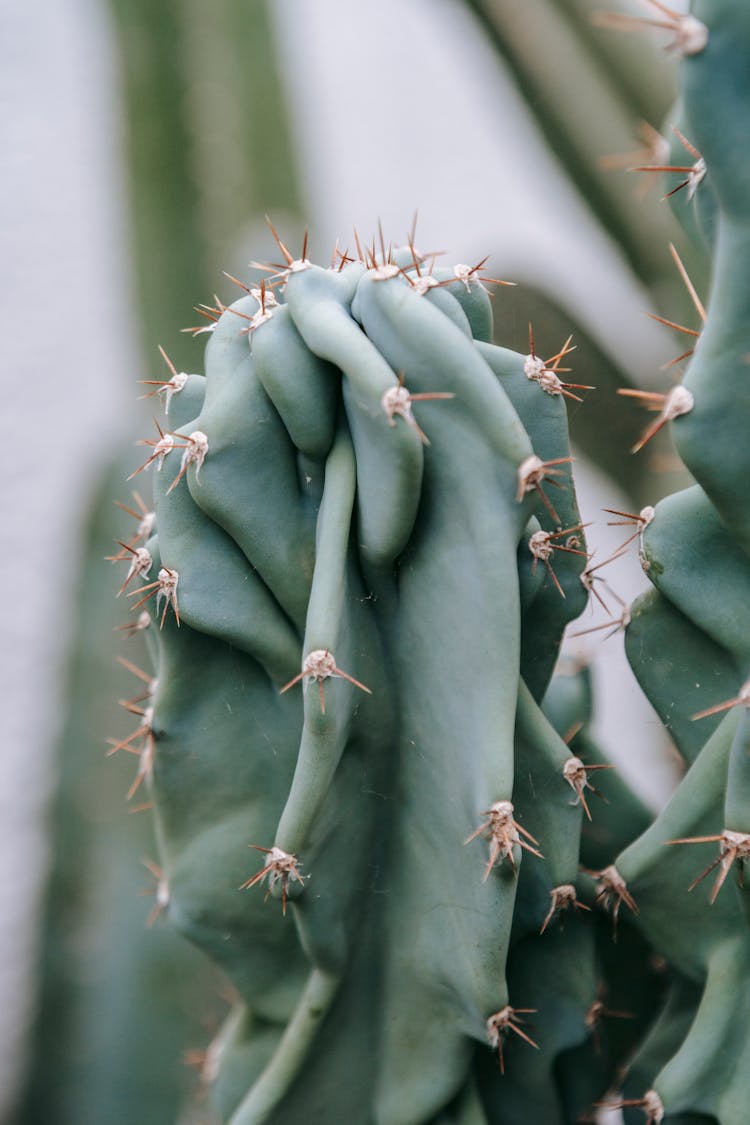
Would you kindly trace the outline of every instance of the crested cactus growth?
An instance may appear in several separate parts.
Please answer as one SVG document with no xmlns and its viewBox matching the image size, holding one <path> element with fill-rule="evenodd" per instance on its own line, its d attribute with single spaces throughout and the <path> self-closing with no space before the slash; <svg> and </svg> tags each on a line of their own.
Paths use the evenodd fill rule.
<svg viewBox="0 0 750 1125">
<path fill-rule="evenodd" d="M 626 1054 L 633 1059 L 618 1105 L 652 1123 L 690 1118 L 740 1125 L 746 1120 L 750 968 L 747 891 L 732 878 L 750 858 L 750 649 L 744 617 L 750 591 L 750 517 L 745 499 L 750 341 L 747 276 L 749 173 L 737 127 L 750 110 L 750 16 L 737 0 L 698 0 L 689 17 L 651 0 L 661 18 L 617 20 L 629 27 L 651 22 L 669 31 L 682 64 L 684 95 L 675 137 L 692 161 L 649 166 L 685 175 L 679 208 L 715 255 L 708 311 L 691 291 L 703 325 L 683 380 L 663 394 L 636 392 L 658 414 L 634 450 L 667 425 L 696 484 L 636 514 L 613 510 L 654 588 L 616 619 L 637 677 L 691 768 L 655 823 L 609 768 L 588 731 L 591 703 L 584 672 L 552 677 L 565 628 L 598 593 L 572 481 L 565 403 L 589 388 L 565 380 L 570 339 L 548 360 L 538 354 L 532 332 L 527 356 L 495 345 L 483 265 L 439 269 L 413 247 L 336 252 L 328 270 L 292 254 L 277 236 L 284 261 L 233 304 L 208 309 L 206 376 L 176 372 L 155 385 L 170 413 L 136 472 L 154 476 L 155 517 L 137 507 L 138 533 L 114 557 L 128 566 L 119 593 L 130 600 L 155 662 L 133 734 L 112 747 L 140 756 L 128 797 L 149 788 L 160 843 L 159 906 L 172 924 L 225 969 L 239 1000 L 209 1052 L 206 1073 L 221 1120 L 234 1125 L 333 1121 L 410 1125 L 578 1121 L 602 1100 Z M 661 990 L 664 1007 L 636 1052 L 632 1047 Z M 600 778 L 613 804 L 594 813 Z M 609 1030 L 608 1019 L 633 1020 L 633 1030 Z"/>
<path fill-rule="evenodd" d="M 567 1079 L 566 1056 L 601 1039 L 594 1007 L 604 1008 L 596 923 L 576 890 L 582 822 L 591 816 L 592 771 L 606 764 L 575 755 L 541 709 L 566 625 L 586 606 L 586 549 L 572 481 L 564 399 L 577 387 L 561 380 L 569 342 L 549 361 L 490 344 L 492 316 L 480 266 L 437 269 L 410 247 L 336 256 L 329 270 L 293 256 L 279 239 L 285 260 L 259 288 L 215 309 L 205 373 L 166 380 L 170 428 L 145 441 L 155 494 L 155 527 L 120 547 L 129 571 L 122 591 L 150 621 L 145 631 L 156 666 L 152 696 L 138 708 L 138 729 L 123 748 L 142 747 L 131 794 L 142 782 L 152 793 L 162 854 L 162 904 L 169 921 L 222 965 L 241 999 L 210 1054 L 215 1098 L 223 1119 L 236 1125 L 303 1120 L 399 1123 L 573 1120 L 607 1089 L 614 1059 L 599 1048 L 593 1083 Z"/>
</svg>

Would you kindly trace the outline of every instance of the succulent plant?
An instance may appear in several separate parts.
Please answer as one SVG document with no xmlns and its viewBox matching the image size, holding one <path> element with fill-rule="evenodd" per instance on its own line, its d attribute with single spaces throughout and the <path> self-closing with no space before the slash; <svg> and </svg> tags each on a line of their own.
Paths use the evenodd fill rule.
<svg viewBox="0 0 750 1125">
<path fill-rule="evenodd" d="M 153 387 L 166 409 L 140 468 L 154 477 L 154 504 L 114 557 L 127 566 L 119 592 L 135 609 L 126 633 L 144 635 L 152 660 L 131 734 L 112 743 L 111 753 L 138 755 L 127 797 L 149 791 L 160 850 L 155 911 L 223 968 L 233 987 L 233 1010 L 201 1062 L 220 1120 L 234 1124 L 344 1121 L 396 1125 L 593 1121 L 595 1103 L 621 1106 L 629 1121 L 745 1125 L 749 1096 L 747 892 L 738 879 L 750 854 L 748 630 L 750 520 L 745 496 L 750 330 L 746 293 L 750 187 L 742 134 L 750 105 L 750 12 L 741 0 L 695 0 L 690 16 L 647 0 L 650 16 L 605 16 L 598 22 L 636 29 L 649 22 L 669 31 L 682 62 L 670 157 L 654 156 L 647 170 L 679 173 L 675 212 L 713 264 L 707 311 L 691 291 L 704 323 L 684 379 L 664 393 L 628 391 L 657 412 L 636 450 L 667 424 L 695 484 L 637 513 L 618 512 L 653 587 L 616 621 L 638 680 L 690 768 L 656 821 L 613 773 L 591 733 L 592 694 L 585 669 L 557 666 L 563 633 L 597 590 L 573 487 L 565 403 L 587 389 L 565 379 L 569 339 L 545 360 L 531 331 L 527 355 L 495 344 L 485 265 L 441 267 L 408 244 L 335 250 L 329 269 L 293 255 L 274 232 L 283 258 L 233 304 L 207 307 L 205 376 L 169 369 Z M 602 179 L 590 166 L 576 170 L 644 281 L 660 280 L 653 239 L 634 225 L 632 199 L 608 202 Z M 533 81 L 516 12 L 472 0 L 528 90 Z M 581 27 L 578 0 L 549 0 L 561 26 Z M 573 120 L 547 93 L 540 112 L 551 133 Z M 600 434 L 585 440 L 608 456 Z"/>
<path fill-rule="evenodd" d="M 748 507 L 744 491 L 748 462 L 750 320 L 747 307 L 750 176 L 740 137 L 750 106 L 750 9 L 734 0 L 696 0 L 689 15 L 667 14 L 683 56 L 681 126 L 696 162 L 687 169 L 687 198 L 677 210 L 693 233 L 701 233 L 712 254 L 712 277 L 705 322 L 684 378 L 658 403 L 657 427 L 670 420 L 674 445 L 696 483 L 634 517 L 643 567 L 654 588 L 635 602 L 625 641 L 633 670 L 690 769 L 653 825 L 621 853 L 615 865 L 638 912 L 638 925 L 676 972 L 661 1019 L 640 1052 L 624 1105 L 641 1106 L 650 1122 L 681 1120 L 684 1113 L 728 1125 L 738 1125 L 747 1118 L 748 1006 L 747 890 L 742 885 L 742 868 L 750 852 L 748 661 L 746 597 L 750 581 Z"/>
<path fill-rule="evenodd" d="M 541 709 L 566 625 L 588 602 L 585 541 L 571 476 L 564 399 L 583 389 L 565 379 L 569 340 L 549 359 L 494 346 L 484 265 L 437 268 L 413 247 L 388 248 L 382 238 L 353 259 L 339 250 L 327 270 L 279 245 L 285 260 L 232 305 L 214 308 L 204 376 L 173 372 L 160 388 L 169 399 L 169 426 L 145 442 L 155 483 L 155 533 L 121 544 L 128 568 L 122 590 L 142 614 L 155 664 L 154 690 L 126 747 L 142 746 L 131 794 L 144 782 L 153 796 L 164 871 L 164 902 L 170 922 L 222 965 L 241 999 L 209 1058 L 222 1118 L 234 1122 L 326 1120 L 409 1122 L 539 1119 L 564 1122 L 580 1114 L 611 1079 L 612 1057 L 599 1058 L 593 1081 L 566 1079 L 565 1054 L 592 1042 L 595 1012 L 604 1008 L 596 925 L 576 888 L 581 832 L 600 759 L 588 762 L 574 753 Z"/>
</svg>

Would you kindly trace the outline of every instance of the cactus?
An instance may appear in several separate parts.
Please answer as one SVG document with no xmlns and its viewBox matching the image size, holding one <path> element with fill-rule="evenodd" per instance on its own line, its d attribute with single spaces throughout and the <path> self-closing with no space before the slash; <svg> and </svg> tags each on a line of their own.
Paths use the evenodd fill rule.
<svg viewBox="0 0 750 1125">
<path fill-rule="evenodd" d="M 337 251 L 328 270 L 293 255 L 276 235 L 284 261 L 234 303 L 213 308 L 205 376 L 174 372 L 162 386 L 171 411 L 138 471 L 154 471 L 154 532 L 122 543 L 123 583 L 147 635 L 156 677 L 133 734 L 118 746 L 140 752 L 130 794 L 147 787 L 153 799 L 163 872 L 162 901 L 170 922 L 225 969 L 239 999 L 207 1056 L 205 1075 L 222 1121 L 237 1124 L 341 1120 L 386 1125 L 579 1120 L 606 1092 L 626 1054 L 633 1058 L 618 1105 L 652 1122 L 706 1119 L 742 1125 L 747 1106 L 747 892 L 730 878 L 750 855 L 747 803 L 750 685 L 743 611 L 750 589 L 750 522 L 743 496 L 747 402 L 741 384 L 750 351 L 745 304 L 749 184 L 738 131 L 750 105 L 750 17 L 737 0 L 697 0 L 689 17 L 651 0 L 684 56 L 678 141 L 696 156 L 676 211 L 715 257 L 708 314 L 684 381 L 665 395 L 639 395 L 659 411 L 637 448 L 667 423 L 695 484 L 628 519 L 652 588 L 620 619 L 635 674 L 690 768 L 655 823 L 621 782 L 601 781 L 614 802 L 593 826 L 590 801 L 608 764 L 589 733 L 590 699 L 584 673 L 553 676 L 565 628 L 584 608 L 592 582 L 571 474 L 564 400 L 585 388 L 564 380 L 568 342 L 549 359 L 496 346 L 482 264 L 439 269 L 413 247 Z M 602 1026 L 606 1013 L 635 1018 L 629 1030 Z M 714 845 L 713 860 L 702 872 L 697 853 Z M 662 1009 L 643 1038 L 656 999 Z"/>
<path fill-rule="evenodd" d="M 750 851 L 750 814 L 747 794 L 750 740 L 747 679 L 750 655 L 745 620 L 750 579 L 748 507 L 745 492 L 748 464 L 747 426 L 750 403 L 745 385 L 750 344 L 747 265 L 750 173 L 738 132 L 750 109 L 750 9 L 735 0 L 696 0 L 689 17 L 666 13 L 683 54 L 681 127 L 695 162 L 683 181 L 686 197 L 676 209 L 690 232 L 702 236 L 714 255 L 706 322 L 684 378 L 664 399 L 655 428 L 669 420 L 675 445 L 696 483 L 635 518 L 643 567 L 653 587 L 634 604 L 625 644 L 636 675 L 690 769 L 652 826 L 619 854 L 614 867 L 627 885 L 641 930 L 675 970 L 662 1015 L 637 1056 L 621 1105 L 641 1108 L 650 1122 L 683 1120 L 683 1113 L 730 1125 L 747 1121 L 748 989 L 747 890 L 742 887 L 741 870 Z"/>
<path fill-rule="evenodd" d="M 576 756 L 541 709 L 566 626 L 587 604 L 585 541 L 571 476 L 564 400 L 581 389 L 565 380 L 567 343 L 549 360 L 490 344 L 492 315 L 480 266 L 435 269 L 413 247 L 338 253 L 328 270 L 293 256 L 279 238 L 284 263 L 232 305 L 216 305 L 204 374 L 167 380 L 170 430 L 160 426 L 140 470 L 154 469 L 155 534 L 122 544 L 127 573 L 122 590 L 142 615 L 155 665 L 155 689 L 126 748 L 142 745 L 131 793 L 144 784 L 153 796 L 169 921 L 223 966 L 241 999 L 209 1055 L 217 1106 L 234 1125 L 265 1121 L 455 1122 L 575 1119 L 608 1086 L 615 1062 L 591 1013 L 604 1009 L 597 925 L 576 889 L 582 823 L 591 817 L 592 772 L 606 763 Z M 579 1080 L 569 1058 L 596 1041 L 594 1080 Z M 614 833 L 608 856 L 633 835 Z"/>
</svg>

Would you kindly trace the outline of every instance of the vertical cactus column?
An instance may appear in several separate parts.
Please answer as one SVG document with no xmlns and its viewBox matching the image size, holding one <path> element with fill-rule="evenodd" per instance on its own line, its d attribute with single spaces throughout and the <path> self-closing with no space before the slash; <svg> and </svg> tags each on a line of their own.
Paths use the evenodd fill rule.
<svg viewBox="0 0 750 1125">
<path fill-rule="evenodd" d="M 670 15 L 681 52 L 682 130 L 700 156 L 700 171 L 678 213 L 712 215 L 713 266 L 706 322 L 682 383 L 672 390 L 660 420 L 670 420 L 675 446 L 697 483 L 658 504 L 641 531 L 642 562 L 654 589 L 636 602 L 627 634 L 627 651 L 637 676 L 690 768 L 656 823 L 618 856 L 615 867 L 638 911 L 638 924 L 677 972 L 663 1016 L 638 1057 L 623 1104 L 642 1108 L 651 1123 L 699 1113 L 724 1125 L 740 1125 L 748 1118 L 750 1041 L 747 1030 L 750 978 L 747 891 L 741 873 L 750 851 L 750 729 L 747 710 L 750 667 L 747 620 L 750 585 L 750 505 L 747 500 L 750 354 L 750 169 L 744 135 L 750 107 L 750 9 L 738 0 L 696 0 L 689 16 Z"/>
<path fill-rule="evenodd" d="M 560 363 L 567 346 L 549 361 L 491 345 L 491 310 L 480 267 L 431 268 L 414 247 L 337 253 L 329 270 L 293 256 L 279 239 L 284 261 L 232 305 L 216 307 L 204 374 L 169 382 L 169 424 L 145 442 L 155 495 L 155 522 L 149 542 L 128 543 L 128 595 L 147 621 L 156 679 L 138 729 L 142 747 L 136 778 L 154 797 L 167 918 L 224 968 L 241 998 L 209 1055 L 216 1104 L 231 1125 L 335 1120 L 389 1124 L 574 1119 L 607 1086 L 615 1060 L 607 1053 L 589 1082 L 564 1078 L 563 1055 L 592 1043 L 602 986 L 595 925 L 575 888 L 591 767 L 575 755 L 541 710 L 566 624 L 587 604 L 585 539 L 573 489 Z"/>
</svg>

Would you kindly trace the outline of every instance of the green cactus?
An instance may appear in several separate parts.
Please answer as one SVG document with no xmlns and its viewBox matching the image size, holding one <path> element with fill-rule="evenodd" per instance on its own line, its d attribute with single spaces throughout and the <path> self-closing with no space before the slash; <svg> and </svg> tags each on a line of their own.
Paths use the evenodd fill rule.
<svg viewBox="0 0 750 1125">
<path fill-rule="evenodd" d="M 745 623 L 750 577 L 748 554 L 750 543 L 746 482 L 749 467 L 747 369 L 750 346 L 747 257 L 750 234 L 750 172 L 740 136 L 750 108 L 750 8 L 736 0 L 696 0 L 690 16 L 669 16 L 683 56 L 681 121 L 697 158 L 686 201 L 676 209 L 688 228 L 714 246 L 711 288 L 705 325 L 683 381 L 665 397 L 655 428 L 670 420 L 675 446 L 696 483 L 637 517 L 642 564 L 654 588 L 635 603 L 625 645 L 634 670 L 690 769 L 654 824 L 618 856 L 614 867 L 624 881 L 643 933 L 678 973 L 661 1016 L 625 1084 L 625 1106 L 642 1108 L 650 1122 L 714 1119 L 722 1125 L 738 1125 L 747 1120 L 749 1040 L 747 1032 L 748 986 L 747 891 L 730 876 L 750 856 L 748 674 L 750 654 Z M 716 870 L 712 887 L 704 880 Z"/>
<path fill-rule="evenodd" d="M 135 777 L 152 791 L 168 894 L 169 921 L 223 966 L 241 999 L 210 1055 L 218 1111 L 235 1125 L 265 1121 L 460 1122 L 575 1119 L 608 1085 L 618 1053 L 601 1049 L 591 1012 L 603 1008 L 599 929 L 575 889 L 590 770 L 605 763 L 574 754 L 541 710 L 566 626 L 587 604 L 585 543 L 571 477 L 560 353 L 549 361 L 490 345 L 492 315 L 479 268 L 430 269 L 415 249 L 368 251 L 323 270 L 279 243 L 286 264 L 228 308 L 220 305 L 206 354 L 206 376 L 191 375 L 171 397 L 169 430 L 146 442 L 155 482 L 156 534 L 146 543 L 128 543 L 128 591 L 140 611 L 154 599 L 147 630 L 158 686 L 140 726 L 143 753 Z M 582 1083 L 564 1059 L 592 1042 L 596 1031 L 597 1065 Z M 631 833 L 609 829 L 608 858 L 646 822 L 638 804 Z"/>
<path fill-rule="evenodd" d="M 747 892 L 729 877 L 749 856 L 750 645 L 743 619 L 750 589 L 750 519 L 744 497 L 748 399 L 741 385 L 750 352 L 746 259 L 750 191 L 740 129 L 750 107 L 750 14 L 738 0 L 697 0 L 689 17 L 651 0 L 682 54 L 678 143 L 696 156 L 675 210 L 714 259 L 708 315 L 684 381 L 658 399 L 659 415 L 637 447 L 667 423 L 695 485 L 629 518 L 651 589 L 621 618 L 633 670 L 690 769 L 655 822 L 622 782 L 601 774 L 611 804 L 592 818 L 593 772 L 609 765 L 590 734 L 591 698 L 585 671 L 554 672 L 566 626 L 583 610 L 592 584 L 571 473 L 561 365 L 567 345 L 548 361 L 492 344 L 492 315 L 479 266 L 437 269 L 410 245 L 336 254 L 329 270 L 293 256 L 277 236 L 284 262 L 231 306 L 216 303 L 204 374 L 170 380 L 170 428 L 147 440 L 156 512 L 154 535 L 125 546 L 127 592 L 141 611 L 156 677 L 139 721 L 140 759 L 130 793 L 143 784 L 153 797 L 168 920 L 224 969 L 239 999 L 208 1054 L 204 1074 L 221 1119 L 231 1125 L 337 1121 L 405 1125 L 578 1121 L 606 1094 L 626 1056 L 632 1060 L 620 1103 L 629 1119 L 743 1125 L 747 1115 L 748 1002 Z"/>
</svg>

